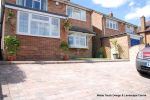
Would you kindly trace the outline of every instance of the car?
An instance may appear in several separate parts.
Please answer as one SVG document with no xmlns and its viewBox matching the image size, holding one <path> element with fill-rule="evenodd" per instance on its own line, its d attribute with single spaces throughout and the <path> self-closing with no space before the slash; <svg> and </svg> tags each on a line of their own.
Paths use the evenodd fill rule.
<svg viewBox="0 0 150 100">
<path fill-rule="evenodd" d="M 136 67 L 138 72 L 142 74 L 142 73 L 146 73 L 150 74 L 150 45 L 148 45 L 150 44 L 146 45 L 144 49 L 138 52 L 136 59 Z"/>
</svg>

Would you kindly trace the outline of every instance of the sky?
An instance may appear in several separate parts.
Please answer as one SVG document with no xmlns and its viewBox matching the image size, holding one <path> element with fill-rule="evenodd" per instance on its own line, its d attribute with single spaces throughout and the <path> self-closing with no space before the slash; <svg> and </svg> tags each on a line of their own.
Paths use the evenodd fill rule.
<svg viewBox="0 0 150 100">
<path fill-rule="evenodd" d="M 150 0 L 70 0 L 73 2 L 81 5 L 92 9 L 103 13 L 105 14 L 109 14 L 111 12 L 113 13 L 114 17 L 116 17 L 120 19 L 124 20 L 133 24 L 140 26 L 140 17 L 144 15 L 145 16 L 147 21 L 150 20 Z"/>
</svg>

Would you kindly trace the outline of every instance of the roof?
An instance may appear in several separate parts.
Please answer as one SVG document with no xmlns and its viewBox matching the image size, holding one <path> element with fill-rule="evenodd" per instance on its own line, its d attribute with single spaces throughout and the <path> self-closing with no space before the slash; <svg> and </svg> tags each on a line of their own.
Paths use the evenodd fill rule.
<svg viewBox="0 0 150 100">
<path fill-rule="evenodd" d="M 150 21 L 147 21 L 146 24 L 146 26 L 150 26 Z"/>
<path fill-rule="evenodd" d="M 121 22 L 126 24 L 131 25 L 135 27 L 139 27 L 138 26 L 133 24 L 120 19 L 115 17 L 110 17 L 109 15 L 102 13 L 98 11 L 93 11 L 104 16 L 107 18 Z"/>
<path fill-rule="evenodd" d="M 111 17 L 108 15 L 104 14 L 104 16 L 110 19 L 118 21 L 126 24 L 131 25 L 135 27 L 139 27 L 138 26 L 133 24 L 120 19 L 115 17 Z"/>
<path fill-rule="evenodd" d="M 122 33 L 118 34 L 106 36 L 101 37 L 101 40 L 103 38 L 107 38 L 120 36 L 129 35 L 126 33 Z"/>
<path fill-rule="evenodd" d="M 150 31 L 150 21 L 147 21 L 146 24 L 146 31 Z"/>
<path fill-rule="evenodd" d="M 140 26 L 138 31 L 140 32 L 137 33 L 146 33 L 150 32 L 150 21 L 147 21 L 146 24 L 146 28 L 144 32 L 143 32 L 139 31 L 142 29 L 141 28 Z"/>
<path fill-rule="evenodd" d="M 138 34 L 134 34 L 124 33 L 119 33 L 121 34 L 116 34 L 108 36 L 104 36 L 100 38 L 108 38 L 113 37 L 124 36 L 131 35 L 140 36 L 142 36 Z"/>
<path fill-rule="evenodd" d="M 76 26 L 72 26 L 70 30 L 71 31 L 75 31 L 85 33 L 96 34 L 91 30 L 90 30 Z"/>
</svg>

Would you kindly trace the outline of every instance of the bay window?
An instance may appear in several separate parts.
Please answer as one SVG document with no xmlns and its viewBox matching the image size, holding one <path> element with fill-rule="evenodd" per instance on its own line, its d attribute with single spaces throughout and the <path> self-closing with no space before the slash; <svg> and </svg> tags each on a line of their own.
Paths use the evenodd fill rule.
<svg viewBox="0 0 150 100">
<path fill-rule="evenodd" d="M 18 5 L 30 8 L 32 8 L 40 10 L 45 10 L 46 12 L 47 8 L 47 2 L 49 1 L 45 0 L 17 0 L 17 3 Z"/>
<path fill-rule="evenodd" d="M 59 38 L 60 36 L 60 19 L 52 17 L 45 16 L 33 14 L 32 13 L 20 12 L 22 11 L 18 12 L 18 34 L 27 35 L 37 36 L 50 37 Z"/>
<path fill-rule="evenodd" d="M 68 41 L 70 49 L 71 48 L 87 48 L 87 37 L 86 36 L 76 35 L 69 35 Z"/>
<path fill-rule="evenodd" d="M 86 11 L 76 8 L 68 6 L 67 7 L 67 15 L 71 18 L 79 20 L 86 21 Z"/>
</svg>

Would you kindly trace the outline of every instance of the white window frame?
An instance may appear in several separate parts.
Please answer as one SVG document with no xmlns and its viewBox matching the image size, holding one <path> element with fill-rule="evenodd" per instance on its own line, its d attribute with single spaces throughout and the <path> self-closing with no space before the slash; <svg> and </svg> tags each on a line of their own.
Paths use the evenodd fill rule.
<svg viewBox="0 0 150 100">
<path fill-rule="evenodd" d="M 41 0 L 32 0 L 32 9 L 34 6 L 34 1 L 36 1 L 40 3 L 40 11 L 41 9 L 41 4 L 42 6 Z"/>
<path fill-rule="evenodd" d="M 82 21 L 86 21 L 87 20 L 86 13 L 88 13 L 84 10 L 77 8 L 69 6 L 66 6 L 66 15 L 68 15 L 68 9 L 67 11 L 68 7 L 69 7 L 73 9 L 72 14 L 72 16 L 67 16 L 70 18 Z M 80 13 L 80 19 L 79 19 L 74 16 L 74 12 L 75 8 L 77 10 L 78 9 Z M 82 12 L 85 12 L 85 16 L 83 17 Z M 85 20 L 84 18 L 85 17 Z"/>
<path fill-rule="evenodd" d="M 68 38 L 68 43 L 69 41 L 69 37 L 73 37 L 73 44 L 71 46 L 69 43 L 69 48 L 76 48 L 87 49 L 88 48 L 88 44 L 87 37 L 86 35 L 79 35 L 71 34 L 73 35 L 69 35 Z M 82 37 L 83 38 L 85 39 L 84 43 L 85 41 L 85 46 L 79 45 L 78 46 L 77 42 L 76 38 L 79 38 L 79 43 Z M 80 42 L 79 44 L 81 44 Z"/>
<path fill-rule="evenodd" d="M 47 12 L 48 8 L 48 0 L 46 0 L 46 9 L 45 9 Z M 40 10 L 42 10 L 42 1 L 40 0 Z M 39 1 L 37 0 L 32 0 L 32 9 L 34 5 L 33 4 L 34 1 Z M 24 0 L 24 2 L 23 6 L 26 6 L 26 0 Z M 19 2 L 19 0 L 16 0 L 16 4 L 20 3 Z"/>
<path fill-rule="evenodd" d="M 130 25 L 127 25 L 126 26 L 126 32 L 132 34 L 130 33 L 134 33 L 134 27 Z M 129 28 L 127 27 L 129 26 Z"/>
<path fill-rule="evenodd" d="M 113 29 L 114 30 L 118 30 L 118 23 L 119 22 L 115 21 L 109 19 L 106 19 L 106 28 Z M 111 25 L 112 23 L 112 27 Z M 115 28 L 114 26 L 115 24 Z"/>
<path fill-rule="evenodd" d="M 32 36 L 43 37 L 56 38 L 60 38 L 60 18 L 57 18 L 58 20 L 58 36 L 52 36 L 52 34 L 51 30 L 52 32 L 51 27 L 51 21 L 53 17 L 50 16 L 43 16 L 44 17 L 48 17 L 49 19 L 50 28 L 49 31 L 49 36 L 39 35 L 35 35 L 31 34 L 31 22 L 33 19 L 31 18 L 32 16 L 32 14 L 38 15 L 36 14 L 34 13 L 30 13 L 22 11 L 18 11 L 17 14 L 17 34 L 19 35 L 23 35 Z M 27 33 L 25 32 L 19 32 L 19 25 L 20 27 L 19 22 L 20 16 L 20 12 L 27 13 L 29 14 L 28 27 L 28 32 Z M 43 15 L 39 15 L 40 16 L 41 16 Z M 37 18 L 36 21 L 38 20 Z M 57 17 L 54 17 L 55 18 Z M 40 23 L 40 20 L 39 21 Z M 41 20 L 41 22 L 42 22 L 42 21 Z M 31 19 L 32 19 L 32 20 L 31 20 Z"/>
</svg>

